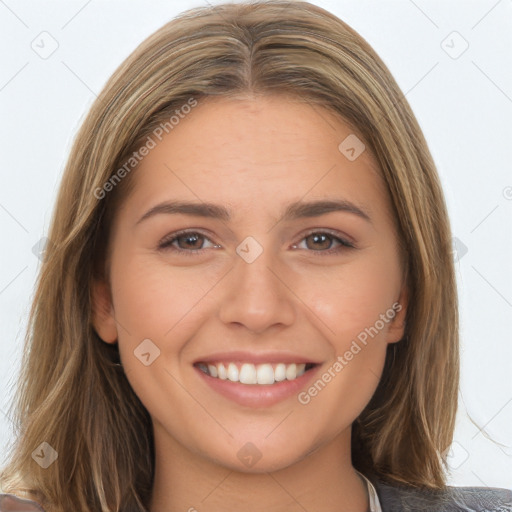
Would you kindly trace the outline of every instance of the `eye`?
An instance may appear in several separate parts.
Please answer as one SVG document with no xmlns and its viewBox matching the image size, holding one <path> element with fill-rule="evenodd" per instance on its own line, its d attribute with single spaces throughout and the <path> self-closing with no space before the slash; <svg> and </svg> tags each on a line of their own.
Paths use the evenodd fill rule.
<svg viewBox="0 0 512 512">
<path fill-rule="evenodd" d="M 185 253 L 188 255 L 198 255 L 204 248 L 205 239 L 206 240 L 213 244 L 210 247 L 217 248 L 221 246 L 214 244 L 204 235 L 199 232 L 193 231 L 182 231 L 165 238 L 158 244 L 158 249 L 163 250 L 171 250 L 180 253 Z"/>
<path fill-rule="evenodd" d="M 200 255 L 206 247 L 205 246 L 206 241 L 211 244 L 209 248 L 220 248 L 221 246 L 214 243 L 205 235 L 197 231 L 181 231 L 164 238 L 158 245 L 158 250 L 172 251 L 178 253 L 189 255 Z M 319 253 L 319 255 L 327 255 L 340 252 L 343 250 L 356 248 L 353 244 L 340 237 L 325 231 L 318 231 L 310 233 L 303 238 L 299 244 L 291 245 L 295 249 L 299 248 Z M 306 247 L 300 247 L 304 242 Z"/>
<path fill-rule="evenodd" d="M 304 247 L 299 246 L 304 242 L 305 244 L 305 249 L 321 253 L 318 255 L 326 255 L 339 252 L 348 249 L 354 249 L 355 247 L 353 244 L 342 238 L 334 235 L 328 232 L 320 231 L 315 232 L 311 232 L 303 238 L 299 244 L 294 244 L 292 248 L 299 248 L 303 249 Z"/>
</svg>

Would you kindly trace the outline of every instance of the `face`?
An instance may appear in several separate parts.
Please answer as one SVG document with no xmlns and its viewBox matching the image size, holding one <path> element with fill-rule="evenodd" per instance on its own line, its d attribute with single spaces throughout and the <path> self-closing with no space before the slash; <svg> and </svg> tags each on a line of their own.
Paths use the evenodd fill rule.
<svg viewBox="0 0 512 512">
<path fill-rule="evenodd" d="M 350 439 L 350 426 L 372 397 L 381 376 L 387 345 L 402 338 L 406 298 L 391 207 L 378 167 L 368 148 L 358 155 L 362 147 L 353 129 L 324 109 L 279 96 L 209 99 L 192 110 L 145 156 L 134 173 L 135 187 L 118 212 L 111 232 L 110 286 L 98 282 L 93 290 L 98 311 L 109 311 L 95 316 L 95 329 L 106 343 L 118 342 L 126 377 L 153 419 L 156 446 L 179 447 L 206 461 L 241 471 L 268 471 L 286 467 L 338 438 Z"/>
</svg>

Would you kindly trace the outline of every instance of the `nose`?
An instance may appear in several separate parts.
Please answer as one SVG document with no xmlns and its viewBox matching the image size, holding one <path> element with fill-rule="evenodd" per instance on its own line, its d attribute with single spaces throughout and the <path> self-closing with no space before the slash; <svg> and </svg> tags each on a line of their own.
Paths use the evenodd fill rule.
<svg viewBox="0 0 512 512">
<path fill-rule="evenodd" d="M 249 263 L 237 255 L 234 263 L 234 267 L 229 273 L 225 287 L 225 294 L 223 295 L 219 314 L 221 321 L 226 324 L 237 324 L 243 326 L 253 333 L 261 333 L 273 326 L 281 327 L 292 325 L 296 317 L 294 294 L 292 289 L 293 283 L 288 282 L 289 278 L 270 250 L 265 250 L 253 261 Z"/>
</svg>

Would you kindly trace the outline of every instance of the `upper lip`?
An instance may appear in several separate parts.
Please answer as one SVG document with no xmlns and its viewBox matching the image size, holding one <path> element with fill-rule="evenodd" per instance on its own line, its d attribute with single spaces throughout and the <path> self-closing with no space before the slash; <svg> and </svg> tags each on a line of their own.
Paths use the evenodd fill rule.
<svg viewBox="0 0 512 512">
<path fill-rule="evenodd" d="M 308 357 L 306 357 L 288 352 L 263 352 L 230 351 L 226 352 L 218 352 L 195 360 L 194 364 L 201 363 L 234 362 L 238 361 L 255 364 L 269 363 L 273 364 L 282 363 L 288 364 L 295 363 L 305 363 L 320 364 L 320 362 Z"/>
</svg>

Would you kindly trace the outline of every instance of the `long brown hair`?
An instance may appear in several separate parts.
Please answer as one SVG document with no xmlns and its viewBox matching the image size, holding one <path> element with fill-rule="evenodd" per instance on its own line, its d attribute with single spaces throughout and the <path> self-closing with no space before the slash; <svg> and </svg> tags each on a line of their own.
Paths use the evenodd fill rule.
<svg viewBox="0 0 512 512">
<path fill-rule="evenodd" d="M 362 37 L 331 13 L 306 2 L 277 0 L 247 4 L 227 4 L 188 10 L 146 39 L 116 70 L 93 105 L 75 139 L 63 177 L 48 237 L 50 241 L 39 274 L 26 338 L 18 386 L 13 406 L 18 436 L 0 480 L 4 492 L 29 493 L 51 512 L 87 511 L 118 512 L 145 511 L 151 494 L 154 465 L 154 451 L 150 417 L 123 374 L 116 345 L 104 344 L 92 327 L 91 282 L 105 271 L 109 231 L 113 216 L 130 190 L 136 167 L 114 183 L 112 178 L 155 129 L 189 101 L 217 95 L 226 96 L 249 92 L 260 94 L 286 94 L 334 112 L 356 129 L 376 157 L 392 203 L 404 262 L 409 297 L 404 340 L 389 345 L 383 376 L 375 395 L 353 426 L 353 464 L 357 469 L 391 482 L 436 488 L 445 486 L 444 453 L 452 441 L 458 389 L 458 314 L 449 222 L 438 175 L 421 131 L 407 101 L 383 62 Z M 58 453 L 57 461 L 44 470 L 30 455 L 45 441 Z"/>
</svg>

